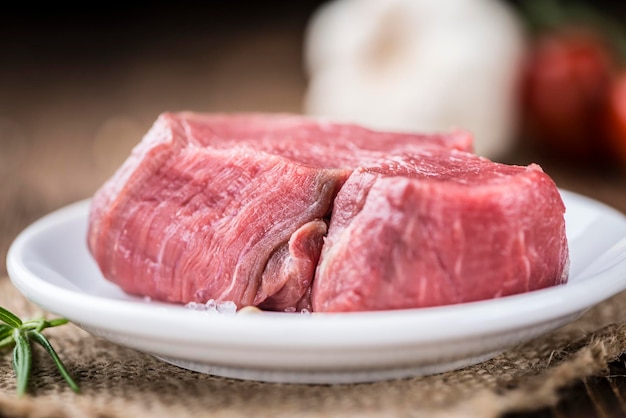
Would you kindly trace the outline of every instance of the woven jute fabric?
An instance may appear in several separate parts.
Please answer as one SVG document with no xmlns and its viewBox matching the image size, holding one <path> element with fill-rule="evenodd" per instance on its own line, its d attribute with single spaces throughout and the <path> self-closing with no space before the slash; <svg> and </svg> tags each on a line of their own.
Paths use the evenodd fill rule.
<svg viewBox="0 0 626 418">
<path fill-rule="evenodd" d="M 149 355 L 116 345 L 91 335 L 70 324 L 45 331 L 81 388 L 81 394 L 74 394 L 65 383 L 48 357 L 37 346 L 34 350 L 35 362 L 28 396 L 18 400 L 15 394 L 15 381 L 10 350 L 0 351 L 0 417 L 140 417 L 435 417 L 496 417 L 506 412 L 540 407 L 558 402 L 559 390 L 585 377 L 605 373 L 609 362 L 619 357 L 626 345 L 626 292 L 593 308 L 577 321 L 555 332 L 509 350 L 489 361 L 461 370 L 426 377 L 353 385 L 291 385 L 241 381 L 191 372 L 162 362 Z M 123 158 L 123 152 L 106 167 L 96 164 L 98 153 L 89 153 L 89 143 L 59 139 L 31 144 L 28 152 L 19 137 L 10 142 L 4 134 L 0 168 L 0 254 L 4 257 L 11 241 L 20 230 L 40 216 L 73 201 L 89 196 Z M 31 304 L 13 287 L 0 266 L 0 303 L 23 317 L 34 317 L 46 314 Z M 576 190 L 611 203 L 618 208 L 626 208 L 626 195 L 615 192 L 616 188 L 562 176 L 558 184 L 577 186 Z M 129 135 L 128 145 L 136 135 Z"/>
<path fill-rule="evenodd" d="M 496 417 L 505 412 L 539 407 L 557 402 L 560 389 L 585 377 L 605 373 L 609 362 L 619 357 L 626 346 L 626 292 L 595 307 L 574 323 L 522 346 L 514 347 L 493 359 L 465 369 L 427 377 L 354 385 L 286 385 L 233 380 L 187 371 L 162 362 L 149 355 L 119 346 L 90 335 L 71 324 L 45 331 L 82 389 L 81 394 L 74 394 L 67 386 L 45 353 L 35 346 L 35 362 L 28 396 L 19 400 L 15 394 L 15 376 L 12 368 L 10 350 L 0 351 L 0 417 L 194 417 L 203 416 L 228 417 Z M 100 153 L 91 151 L 91 143 L 67 136 L 67 125 L 50 141 L 49 136 L 55 132 L 47 131 L 46 139 L 26 145 L 19 135 L 0 135 L 2 150 L 0 154 L 0 254 L 3 258 L 10 243 L 18 232 L 40 216 L 73 201 L 90 196 L 123 159 L 128 151 L 120 151 L 117 159 L 110 155 L 106 160 L 108 165 L 98 164 Z M 557 179 L 559 184 L 607 202 L 621 209 L 626 208 L 626 196 L 617 185 L 564 174 Z M 25 317 L 43 315 L 36 307 L 28 303 L 11 284 L 0 265 L 0 304 Z M 127 150 L 136 139 L 137 133 L 128 133 Z"/>
<path fill-rule="evenodd" d="M 28 396 L 20 399 L 15 396 L 15 376 L 12 369 L 10 350 L 0 353 L 0 417 L 152 417 L 156 416 L 189 417 L 207 416 L 218 417 L 388 417 L 497 417 L 503 413 L 554 404 L 558 399 L 558 390 L 581 378 L 604 373 L 608 363 L 618 357 L 626 346 L 626 293 L 622 293 L 590 310 L 577 321 L 561 329 L 509 350 L 489 361 L 460 370 L 430 376 L 365 384 L 327 385 L 299 385 L 264 383 L 223 378 L 189 371 L 164 363 L 149 355 L 125 348 L 93 336 L 71 324 L 45 331 L 82 389 L 80 394 L 72 393 L 42 349 L 34 349 L 34 368 Z M 47 315 L 24 299 L 5 277 L 0 280 L 0 304 L 25 317 Z"/>
</svg>

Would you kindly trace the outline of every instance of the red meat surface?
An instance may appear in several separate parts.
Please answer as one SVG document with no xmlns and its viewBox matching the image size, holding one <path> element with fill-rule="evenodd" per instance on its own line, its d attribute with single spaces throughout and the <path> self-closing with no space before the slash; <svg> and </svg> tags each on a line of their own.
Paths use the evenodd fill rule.
<svg viewBox="0 0 626 418">
<path fill-rule="evenodd" d="M 463 302 L 507 295 L 563 283 L 567 277 L 567 255 L 562 203 L 555 185 L 538 166 L 520 167 L 497 164 L 471 154 L 471 136 L 462 132 L 440 135 L 420 135 L 371 131 L 365 128 L 290 115 L 178 113 L 162 115 L 118 171 L 93 197 L 89 219 L 88 245 L 104 276 L 130 293 L 170 302 L 234 301 L 238 307 L 252 305 L 271 310 L 355 311 L 420 307 Z"/>
<path fill-rule="evenodd" d="M 435 306 L 474 301 L 521 293 L 563 283 L 567 280 L 568 250 L 563 219 L 564 207 L 560 196 L 552 181 L 537 165 L 523 167 L 498 164 L 466 153 L 436 151 L 385 161 L 375 167 L 355 170 L 344 184 L 335 199 L 328 233 L 312 289 L 313 309 L 317 311 L 343 311 L 396 309 Z"/>
</svg>

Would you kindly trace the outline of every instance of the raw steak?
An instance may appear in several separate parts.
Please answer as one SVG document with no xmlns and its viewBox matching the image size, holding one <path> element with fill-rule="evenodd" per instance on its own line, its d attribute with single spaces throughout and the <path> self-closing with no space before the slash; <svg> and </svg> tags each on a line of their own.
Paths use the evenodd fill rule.
<svg viewBox="0 0 626 418">
<path fill-rule="evenodd" d="M 282 115 L 202 115 L 184 113 L 162 115 L 119 170 L 95 195 L 91 206 L 88 237 L 89 247 L 104 276 L 130 293 L 173 302 L 204 302 L 209 299 L 234 301 L 239 306 L 254 305 L 276 310 L 309 308 L 311 284 L 327 230 L 327 221 L 336 193 L 355 168 L 372 165 L 386 156 L 404 152 L 417 153 L 429 149 L 443 151 L 471 149 L 471 137 L 461 132 L 449 135 L 414 135 L 372 132 L 363 128 Z"/>
<path fill-rule="evenodd" d="M 472 152 L 472 139 L 469 134 L 459 131 L 444 135 L 424 135 L 374 131 L 355 125 L 335 123 L 292 115 L 244 114 L 201 114 L 185 112 L 174 115 L 163 115 L 160 120 L 173 126 L 178 126 L 183 135 L 201 146 L 229 150 L 235 145 L 248 145 L 259 151 L 264 151 L 290 159 L 300 163 L 327 168 L 354 168 L 365 165 L 375 164 L 387 155 L 421 150 L 426 147 L 434 147 Z"/>
<path fill-rule="evenodd" d="M 521 167 L 497 164 L 466 153 L 439 150 L 392 158 L 372 167 L 356 169 L 340 190 L 335 200 L 328 233 L 313 284 L 312 299 L 314 311 L 358 311 L 426 307 L 481 300 L 519 293 L 564 283 L 567 279 L 568 248 L 565 236 L 564 207 L 558 191 L 548 176 L 536 165 Z"/>
</svg>

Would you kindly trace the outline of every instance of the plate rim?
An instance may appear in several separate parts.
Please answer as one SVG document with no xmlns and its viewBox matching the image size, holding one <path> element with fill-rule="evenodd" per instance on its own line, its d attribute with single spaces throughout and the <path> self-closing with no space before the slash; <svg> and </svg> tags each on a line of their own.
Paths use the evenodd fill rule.
<svg viewBox="0 0 626 418">
<path fill-rule="evenodd" d="M 461 340 L 479 335 L 490 335 L 551 321 L 581 312 L 626 289 L 626 274 L 617 280 L 614 273 L 626 260 L 595 277 L 611 276 L 611 283 L 590 297 L 588 280 L 581 283 L 571 283 L 537 291 L 490 300 L 438 307 L 389 311 L 306 315 L 278 313 L 264 313 L 260 315 L 210 316 L 175 305 L 156 303 L 149 304 L 131 300 L 118 300 L 71 290 L 53 284 L 30 271 L 22 258 L 26 245 L 33 239 L 63 222 L 77 221 L 87 210 L 90 200 L 86 199 L 60 208 L 34 222 L 19 234 L 10 247 L 7 258 L 7 267 L 11 281 L 27 298 L 51 312 L 67 317 L 77 324 L 112 332 L 146 338 L 175 340 L 188 344 L 253 345 L 257 347 L 275 347 L 275 342 L 262 338 L 270 334 L 287 334 L 293 337 L 283 342 L 285 348 L 330 349 L 352 349 L 365 343 L 372 349 L 389 346 L 432 345 Z M 625 225 L 626 217 L 619 211 L 601 202 L 576 193 L 560 190 L 564 198 L 581 202 Z M 121 324 L 112 322 L 103 315 L 113 310 L 116 318 L 133 315 L 131 319 Z M 505 313 L 496 321 L 484 321 L 484 309 Z M 406 326 L 427 328 L 428 332 L 398 332 Z M 165 337 L 158 327 L 150 327 L 156 319 L 171 332 Z M 576 296 L 577 304 L 569 304 L 564 299 Z M 544 302 L 542 307 L 531 306 L 531 300 Z M 88 312 L 80 319 L 70 311 Z M 198 325 L 206 326 L 209 332 L 198 332 Z M 371 339 L 371 329 L 376 329 L 376 340 Z M 453 326 L 434 326 L 432 321 Z M 347 328 L 353 332 L 344 333 Z"/>
</svg>

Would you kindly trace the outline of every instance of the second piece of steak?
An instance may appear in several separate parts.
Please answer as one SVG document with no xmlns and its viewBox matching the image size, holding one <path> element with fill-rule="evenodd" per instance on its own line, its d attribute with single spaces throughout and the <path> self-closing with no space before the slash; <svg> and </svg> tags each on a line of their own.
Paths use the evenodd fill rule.
<svg viewBox="0 0 626 418">
<path fill-rule="evenodd" d="M 466 153 L 437 151 L 400 157 L 383 162 L 377 166 L 355 170 L 343 186 L 335 200 L 329 231 L 313 285 L 312 298 L 314 311 L 358 311 L 426 307 L 481 300 L 525 292 L 563 283 L 567 280 L 568 247 L 565 235 L 564 206 L 554 183 L 537 165 L 522 167 L 497 164 Z"/>
</svg>

